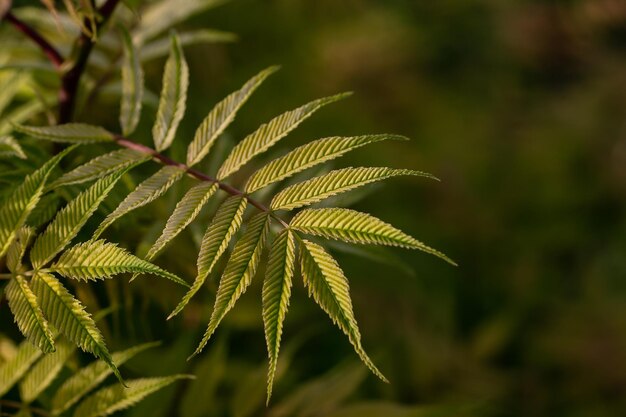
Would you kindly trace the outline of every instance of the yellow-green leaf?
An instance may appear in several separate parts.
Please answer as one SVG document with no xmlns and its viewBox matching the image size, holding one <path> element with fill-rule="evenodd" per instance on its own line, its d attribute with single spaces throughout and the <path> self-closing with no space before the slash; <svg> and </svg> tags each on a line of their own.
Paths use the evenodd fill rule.
<svg viewBox="0 0 626 417">
<path fill-rule="evenodd" d="M 334 195 L 354 189 L 370 183 L 397 176 L 408 175 L 427 177 L 435 179 L 432 175 L 418 171 L 403 169 L 397 169 L 382 167 L 368 168 L 361 167 L 357 168 L 348 168 L 335 170 L 323 175 L 288 187 L 275 195 L 271 203 L 272 210 L 290 210 L 315 203 Z"/>
<path fill-rule="evenodd" d="M 326 105 L 339 100 L 348 96 L 349 92 L 312 101 L 298 108 L 284 113 L 276 117 L 269 122 L 260 126 L 255 132 L 249 135 L 239 143 L 235 147 L 231 152 L 218 171 L 217 178 L 222 180 L 235 172 L 242 166 L 256 156 L 266 151 L 298 126 L 320 108 Z"/>
<path fill-rule="evenodd" d="M 256 272 L 261 257 L 269 227 L 269 217 L 267 213 L 259 213 L 251 219 L 245 232 L 234 248 L 220 281 L 212 314 L 206 331 L 194 355 L 200 353 L 224 317 L 232 308 L 241 295 L 245 292 Z"/>
<path fill-rule="evenodd" d="M 166 63 L 163 75 L 163 82 L 158 109 L 155 122 L 152 131 L 154 143 L 157 151 L 161 152 L 169 147 L 174 139 L 178 126 L 184 115 L 189 78 L 189 72 L 180 43 L 176 34 L 172 34 L 171 41 L 170 54 Z"/>
<path fill-rule="evenodd" d="M 278 236 L 272 246 L 265 276 L 262 293 L 264 328 L 269 360 L 267 382 L 267 400 L 268 404 L 271 397 L 283 329 L 283 323 L 288 309 L 294 271 L 295 245 L 293 233 L 290 229 L 285 229 Z"/>
<path fill-rule="evenodd" d="M 191 288 L 185 295 L 181 301 L 168 318 L 169 319 L 178 314 L 201 287 L 219 259 L 228 246 L 232 236 L 236 233 L 240 226 L 242 221 L 242 217 L 248 201 L 242 196 L 232 196 L 221 205 L 211 223 L 207 229 L 203 238 L 197 262 L 198 274 Z"/>
</svg>

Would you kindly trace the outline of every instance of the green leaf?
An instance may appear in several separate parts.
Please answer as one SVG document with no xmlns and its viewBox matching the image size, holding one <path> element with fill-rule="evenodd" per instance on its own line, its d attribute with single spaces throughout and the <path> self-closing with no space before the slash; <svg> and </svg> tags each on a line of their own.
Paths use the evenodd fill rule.
<svg viewBox="0 0 626 417">
<path fill-rule="evenodd" d="M 179 36 L 180 43 L 183 47 L 200 44 L 222 42 L 232 42 L 238 39 L 236 35 L 230 32 L 226 32 L 212 29 L 201 29 L 188 32 L 180 33 Z M 169 49 L 170 40 L 166 38 L 162 38 L 144 45 L 139 52 L 140 60 L 144 62 L 156 58 L 166 55 Z"/>
<path fill-rule="evenodd" d="M 273 66 L 264 70 L 252 78 L 239 90 L 232 93 L 216 105 L 206 117 L 196 131 L 194 139 L 189 146 L 187 152 L 187 165 L 191 166 L 199 162 L 207 155 L 215 141 L 219 136 L 234 119 L 238 111 L 265 79 L 270 75 L 278 70 L 278 67 Z"/>
<path fill-rule="evenodd" d="M 112 243 L 101 240 L 84 242 L 76 245 L 64 252 L 56 263 L 51 266 L 50 270 L 68 278 L 84 281 L 110 278 L 114 275 L 131 272 L 151 274 L 163 277 L 185 286 L 190 287 L 187 283 L 175 275 L 157 266 L 134 255 Z"/>
<path fill-rule="evenodd" d="M 20 90 L 30 79 L 30 74 L 23 72 L 16 71 L 11 74 L 8 74 L 7 78 L 3 81 L 2 87 L 0 90 L 0 114 L 2 114 L 6 108 L 13 100 Z M 0 13 L 0 20 L 4 17 L 2 13 Z M 7 3 L 7 7 L 10 7 L 10 3 Z"/>
<path fill-rule="evenodd" d="M 15 130 L 38 139 L 48 140 L 57 142 L 76 143 L 81 144 L 110 141 L 114 141 L 114 135 L 101 127 L 80 123 L 69 123 L 60 125 L 39 127 L 33 126 L 15 125 Z"/>
<path fill-rule="evenodd" d="M 20 275 L 16 275 L 10 281 L 5 290 L 6 295 L 9 307 L 13 315 L 14 319 L 23 335 L 32 343 L 45 353 L 55 352 L 54 337 L 43 314 L 36 297 L 25 278 Z"/>
<path fill-rule="evenodd" d="M 262 291 L 263 309 L 263 319 L 269 359 L 267 386 L 267 404 L 271 397 L 283 328 L 283 323 L 288 309 L 294 271 L 295 245 L 293 233 L 290 229 L 284 229 L 273 243 L 267 267 Z"/>
<path fill-rule="evenodd" d="M 108 377 L 113 372 L 104 362 L 96 361 L 76 372 L 64 382 L 54 395 L 52 402 L 52 413 L 56 415 L 60 414 L 76 403 L 85 395 Z M 160 343 L 154 342 L 140 345 L 118 352 L 114 352 L 112 355 L 113 362 L 120 366 L 132 358 L 137 354 L 147 349 L 155 346 Z"/>
<path fill-rule="evenodd" d="M 225 2 L 227 0 L 187 0 L 177 2 L 163 1 L 148 3 L 142 11 L 142 15 L 138 26 L 134 32 L 135 42 L 140 45 L 145 41 L 152 38 L 180 22 L 211 7 L 214 7 Z"/>
<path fill-rule="evenodd" d="M 20 397 L 24 402 L 29 403 L 36 399 L 54 380 L 58 375 L 69 357 L 74 351 L 74 347 L 65 342 L 61 342 L 57 344 L 57 348 L 55 352 L 46 355 L 34 365 L 21 381 L 19 385 Z"/>
<path fill-rule="evenodd" d="M 165 66 L 163 77 L 163 83 L 156 119 L 152 131 L 154 143 L 157 151 L 161 152 L 169 147 L 174 139 L 178 126 L 184 115 L 189 78 L 189 71 L 177 36 L 172 33 L 171 40 L 170 54 Z"/>
<path fill-rule="evenodd" d="M 457 265 L 444 254 L 426 245 L 389 224 L 371 215 L 353 210 L 340 208 L 304 209 L 292 219 L 290 226 L 295 230 L 312 235 L 353 243 L 364 244 L 375 244 L 415 249 L 434 255 L 453 265 Z"/>
<path fill-rule="evenodd" d="M 57 155 L 53 157 L 35 172 L 27 176 L 24 181 L 11 195 L 0 209 L 0 258 L 5 254 L 10 244 L 13 240 L 18 229 L 23 226 L 29 214 L 37 204 L 42 194 L 47 178 L 58 163 L 73 147 L 69 147 Z"/>
<path fill-rule="evenodd" d="M 208 227 L 203 237 L 197 262 L 198 274 L 191 288 L 185 295 L 179 304 L 167 318 L 170 319 L 179 313 L 186 306 L 189 301 L 201 287 L 219 259 L 228 246 L 232 236 L 236 233 L 240 226 L 242 221 L 242 217 L 248 202 L 243 196 L 231 196 L 221 205 L 211 223 Z"/>
<path fill-rule="evenodd" d="M 276 117 L 266 124 L 261 125 L 256 131 L 248 136 L 236 145 L 222 165 L 217 174 L 217 179 L 222 180 L 235 172 L 254 157 L 266 151 L 293 130 L 306 119 L 323 106 L 347 97 L 351 93 L 345 93 L 319 99 L 293 110 L 284 113 Z"/>
<path fill-rule="evenodd" d="M 307 240 L 302 240 L 300 245 L 301 261 L 301 270 L 305 285 L 308 289 L 310 295 L 316 302 L 329 316 L 332 320 L 348 337 L 356 352 L 367 367 L 382 380 L 388 382 L 382 374 L 376 367 L 366 353 L 361 344 L 361 337 L 353 311 L 348 282 L 342 270 L 332 256 L 325 251 L 323 247 Z"/>
<path fill-rule="evenodd" d="M 40 99 L 32 99 L 8 113 L 4 118 L 0 118 L 0 136 L 2 136 L 11 133 L 14 129 L 14 124 L 18 124 L 31 119 L 34 116 L 40 112 L 44 106 Z"/>
<path fill-rule="evenodd" d="M 218 188 L 218 184 L 207 182 L 203 182 L 191 188 L 177 204 L 172 214 L 168 219 L 164 230 L 155 243 L 150 249 L 146 257 L 148 261 L 154 259 L 161 250 L 196 218 L 202 208 Z"/>
<path fill-rule="evenodd" d="M 312 167 L 316 165 L 339 157 L 351 150 L 361 147 L 368 144 L 386 140 L 408 140 L 404 137 L 395 135 L 382 134 L 380 135 L 370 135 L 351 137 L 332 137 L 320 139 L 304 145 L 297 148 L 282 157 L 275 159 L 253 174 L 249 179 L 245 187 L 246 192 L 251 193 L 266 186 L 289 177 L 297 173 Z"/>
<path fill-rule="evenodd" d="M 24 374 L 28 371 L 33 363 L 43 354 L 42 351 L 33 345 L 29 341 L 25 341 L 20 344 L 14 357 L 0 365 L 0 398 L 11 389 L 14 384 L 21 379 Z"/>
<path fill-rule="evenodd" d="M 89 352 L 102 359 L 112 370 L 118 379 L 122 381 L 121 375 L 113 362 L 102 335 L 91 316 L 85 310 L 83 305 L 51 274 L 39 271 L 33 278 L 31 282 L 33 292 L 37 295 L 43 312 L 53 326 L 84 351 Z"/>
<path fill-rule="evenodd" d="M 185 172 L 177 167 L 170 166 L 163 167 L 149 178 L 145 180 L 131 192 L 113 212 L 109 214 L 94 233 L 93 239 L 96 239 L 109 226 L 116 220 L 131 211 L 147 204 L 153 201 L 162 195 L 177 181 L 182 178 Z"/>
<path fill-rule="evenodd" d="M 115 384 L 101 389 L 94 394 L 86 398 L 76 409 L 74 413 L 74 417 L 99 417 L 109 415 L 117 411 L 125 409 L 134 405 L 149 395 L 167 386 L 180 379 L 191 379 L 195 377 L 189 375 L 177 375 L 173 376 L 137 379 L 127 381 L 128 388 Z"/>
<path fill-rule="evenodd" d="M 141 153 L 130 149 L 120 149 L 97 157 L 74 169 L 66 173 L 52 183 L 48 188 L 55 188 L 66 185 L 81 183 L 97 179 L 110 174 L 128 166 L 134 166 L 150 159 L 150 156 Z"/>
<path fill-rule="evenodd" d="M 6 263 L 9 270 L 14 273 L 18 273 L 21 267 L 22 258 L 31 238 L 33 234 L 33 229 L 27 226 L 24 226 L 19 229 L 16 234 L 15 239 L 9 247 L 7 254 Z"/>
<path fill-rule="evenodd" d="M 199 354 L 206 344 L 223 318 L 232 308 L 241 295 L 245 292 L 256 272 L 261 257 L 269 227 L 269 215 L 263 212 L 256 215 L 251 219 L 245 232 L 234 248 L 220 281 L 212 314 L 206 331 L 201 342 L 193 355 Z"/>
<path fill-rule="evenodd" d="M 21 159 L 26 159 L 27 157 L 23 150 L 17 141 L 11 136 L 0 136 L 0 158 L 17 157 Z"/>
<path fill-rule="evenodd" d="M 39 235 L 34 244 L 30 254 L 31 263 L 36 270 L 51 261 L 77 234 L 101 203 L 105 199 L 121 177 L 130 167 L 125 167 L 110 175 L 100 179 L 70 202 L 59 212 L 43 233 Z"/>
<path fill-rule="evenodd" d="M 121 73 L 122 77 L 122 94 L 120 118 L 120 124 L 122 128 L 123 135 L 127 136 L 133 133 L 140 119 L 144 86 L 144 76 L 139 57 L 129 33 L 125 28 L 122 28 L 122 32 L 124 56 Z"/>
<path fill-rule="evenodd" d="M 331 196 L 351 190 L 365 185 L 370 183 L 397 176 L 406 175 L 410 175 L 426 177 L 437 179 L 429 174 L 418 171 L 381 167 L 370 168 L 361 167 L 357 168 L 347 168 L 332 171 L 326 174 L 288 187 L 277 194 L 273 199 L 270 206 L 274 210 L 290 210 L 315 203 Z"/>
</svg>

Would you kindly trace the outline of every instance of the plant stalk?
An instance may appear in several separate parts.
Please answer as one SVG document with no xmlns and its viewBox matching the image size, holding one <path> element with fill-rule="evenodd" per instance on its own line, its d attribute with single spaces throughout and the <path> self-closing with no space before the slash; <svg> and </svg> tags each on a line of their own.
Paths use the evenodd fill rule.
<svg viewBox="0 0 626 417">
<path fill-rule="evenodd" d="M 31 40 L 36 43 L 48 58 L 55 68 L 59 70 L 64 61 L 64 59 L 57 49 L 52 45 L 41 35 L 29 25 L 18 18 L 10 11 L 5 15 L 5 19 Z"/>
<path fill-rule="evenodd" d="M 167 156 L 160 153 L 154 149 L 142 144 L 137 143 L 116 134 L 115 139 L 117 145 L 149 155 L 154 159 L 165 165 L 176 167 L 184 171 L 189 175 L 201 181 L 209 182 L 217 184 L 220 189 L 234 196 L 241 196 L 247 199 L 249 203 L 258 209 L 269 214 L 279 222 L 284 227 L 288 229 L 289 225 L 277 216 L 273 211 L 263 204 L 252 198 L 244 192 L 228 184 L 222 182 L 217 179 L 190 167 L 182 163 L 175 161 Z"/>
</svg>

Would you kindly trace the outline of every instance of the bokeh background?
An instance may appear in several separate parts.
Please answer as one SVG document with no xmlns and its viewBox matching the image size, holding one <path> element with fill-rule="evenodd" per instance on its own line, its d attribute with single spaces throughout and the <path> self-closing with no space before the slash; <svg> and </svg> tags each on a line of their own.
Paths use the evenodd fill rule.
<svg viewBox="0 0 626 417">
<path fill-rule="evenodd" d="M 258 90 L 223 138 L 217 156 L 271 117 L 315 98 L 347 90 L 356 92 L 351 98 L 323 109 L 278 146 L 278 154 L 317 137 L 397 132 L 413 140 L 373 144 L 345 156 L 333 166 L 391 166 L 428 171 L 442 179 L 440 183 L 417 178 L 398 178 L 350 195 L 338 202 L 376 215 L 453 257 L 460 265 L 454 268 L 431 256 L 412 251 L 332 248 L 349 278 L 357 316 L 366 348 L 392 383 L 383 385 L 360 364 L 344 337 L 307 296 L 301 284 L 296 283 L 285 330 L 279 378 L 269 407 L 264 406 L 266 357 L 260 312 L 260 280 L 243 296 L 203 355 L 190 362 L 185 361 L 204 331 L 217 284 L 217 275 L 177 321 L 163 321 L 183 293 L 172 286 L 104 284 L 99 298 L 128 306 L 125 314 L 113 314 L 103 323 L 113 348 L 160 338 L 164 345 L 135 359 L 127 369 L 141 375 L 192 371 L 198 379 L 159 393 L 126 414 L 133 416 L 403 416 L 620 416 L 626 413 L 626 37 L 626 0 L 503 1 L 493 0 L 234 0 L 192 18 L 177 29 L 212 27 L 237 33 L 237 42 L 186 47 L 191 76 L 188 108 L 179 137 L 189 136 L 215 103 L 265 66 L 279 63 L 283 68 Z M 129 229 L 137 232 L 131 245 L 139 254 L 153 241 L 184 187 L 131 218 L 121 220 L 109 236 L 128 240 Z M 176 241 L 158 263 L 186 277 L 194 276 L 197 241 L 204 231 L 202 222 Z M 163 59 L 146 66 L 147 84 L 155 92 L 160 88 Z M 82 114 L 83 119 L 116 125 L 117 112 Z M 143 140 L 150 142 L 151 109 L 142 120 Z M 103 97 L 98 102 L 115 110 L 115 99 Z M 184 155 L 185 141 L 173 149 L 174 155 Z"/>
</svg>

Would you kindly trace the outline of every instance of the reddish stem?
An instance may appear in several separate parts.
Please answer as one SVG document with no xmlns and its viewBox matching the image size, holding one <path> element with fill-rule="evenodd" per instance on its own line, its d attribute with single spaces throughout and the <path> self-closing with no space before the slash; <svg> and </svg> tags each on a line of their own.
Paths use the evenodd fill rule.
<svg viewBox="0 0 626 417">
<path fill-rule="evenodd" d="M 36 31 L 9 11 L 5 16 L 6 20 L 37 44 L 55 67 L 55 68 L 59 69 L 64 61 L 64 59 L 54 46 L 53 46 Z"/>
<path fill-rule="evenodd" d="M 219 188 L 231 195 L 236 196 L 241 196 L 247 199 L 249 203 L 261 211 L 269 213 L 285 227 L 290 227 L 283 220 L 279 218 L 267 207 L 258 201 L 253 199 L 247 194 L 228 184 L 219 181 L 219 180 L 181 163 L 174 160 L 150 147 L 132 141 L 116 134 L 115 139 L 117 145 L 149 155 L 163 164 L 176 167 L 184 171 L 191 176 L 201 181 L 210 182 L 217 184 Z"/>
</svg>

